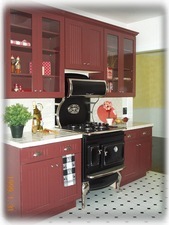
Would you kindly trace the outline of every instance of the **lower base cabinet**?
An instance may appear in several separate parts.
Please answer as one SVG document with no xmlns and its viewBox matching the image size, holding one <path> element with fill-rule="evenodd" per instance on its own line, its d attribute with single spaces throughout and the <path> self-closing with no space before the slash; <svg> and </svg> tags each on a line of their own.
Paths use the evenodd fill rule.
<svg viewBox="0 0 169 225">
<path fill-rule="evenodd" d="M 73 207 L 75 207 L 77 199 L 81 198 L 81 139 L 75 139 L 77 140 L 66 141 L 34 147 L 20 149 L 7 145 L 5 146 L 6 158 L 5 178 L 6 182 L 6 194 L 5 198 L 7 215 L 14 215 L 24 217 L 33 217 L 39 215 L 47 216 L 56 214 Z M 66 186 L 65 184 L 67 184 L 64 179 L 64 162 L 63 160 L 64 156 L 69 156 L 74 160 L 71 162 L 74 167 L 74 177 L 72 174 L 73 179 L 71 185 Z"/>
<path fill-rule="evenodd" d="M 151 169 L 152 155 L 152 127 L 147 127 L 149 128 L 144 128 L 126 131 L 125 132 L 125 147 L 124 151 L 125 167 L 121 173 L 122 177 L 122 180 L 121 185 L 124 185 L 142 177 L 145 176 L 147 171 Z"/>
</svg>

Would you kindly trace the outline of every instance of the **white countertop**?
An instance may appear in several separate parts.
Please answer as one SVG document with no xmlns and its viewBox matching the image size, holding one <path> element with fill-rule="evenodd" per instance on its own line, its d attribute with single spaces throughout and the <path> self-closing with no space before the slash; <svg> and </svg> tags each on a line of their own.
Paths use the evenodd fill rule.
<svg viewBox="0 0 169 225">
<path fill-rule="evenodd" d="M 43 134 L 40 132 L 35 133 L 37 134 L 32 134 L 32 132 L 24 132 L 22 138 L 12 138 L 12 136 L 11 135 L 7 135 L 6 138 L 5 143 L 18 148 L 23 148 L 37 146 L 41 145 L 54 143 L 64 141 L 77 139 L 82 138 L 82 134 L 78 134 L 74 132 L 71 132 L 60 129 L 55 129 L 57 132 L 57 134 Z"/>
<path fill-rule="evenodd" d="M 129 121 L 124 125 L 123 123 L 123 127 L 126 126 L 126 130 L 125 128 L 124 131 L 127 130 L 140 129 L 140 128 L 153 127 L 153 124 L 151 123 L 147 123 L 137 122 Z"/>
<path fill-rule="evenodd" d="M 41 145 L 54 143 L 64 141 L 77 139 L 82 138 L 82 134 L 70 131 L 68 131 L 61 129 L 55 129 L 57 132 L 57 134 L 43 134 L 40 132 L 33 134 L 30 132 L 24 132 L 22 138 L 12 138 L 11 135 L 6 135 L 6 138 L 5 143 L 18 148 L 23 148 L 37 146 Z M 118 129 L 119 128 L 124 131 L 129 130 L 138 129 L 148 127 L 153 127 L 153 124 L 149 123 L 131 122 L 127 122 L 126 124 L 118 125 Z"/>
</svg>

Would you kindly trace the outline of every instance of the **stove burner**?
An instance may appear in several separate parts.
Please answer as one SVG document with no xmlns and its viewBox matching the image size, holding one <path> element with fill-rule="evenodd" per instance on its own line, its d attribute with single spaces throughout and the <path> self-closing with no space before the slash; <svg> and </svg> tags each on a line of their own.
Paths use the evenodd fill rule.
<svg viewBox="0 0 169 225">
<path fill-rule="evenodd" d="M 92 133 L 102 131 L 107 131 L 113 128 L 117 128 L 117 126 L 111 127 L 106 123 L 89 122 L 82 124 L 70 124 L 62 128 L 72 130 L 74 131 L 88 133 Z"/>
</svg>

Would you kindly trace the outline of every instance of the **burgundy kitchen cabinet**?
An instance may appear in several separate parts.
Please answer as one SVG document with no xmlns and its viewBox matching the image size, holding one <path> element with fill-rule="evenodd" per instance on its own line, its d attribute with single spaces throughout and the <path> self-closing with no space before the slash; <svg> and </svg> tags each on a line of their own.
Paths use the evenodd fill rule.
<svg viewBox="0 0 169 225">
<path fill-rule="evenodd" d="M 125 132 L 125 144 L 124 155 L 125 163 L 124 161 L 125 166 L 124 170 L 121 172 L 122 176 L 122 185 L 126 184 L 142 177 L 145 176 L 147 171 L 151 169 L 152 153 L 152 129 L 153 128 L 149 127 L 148 128 L 144 128 L 126 131 Z"/>
<path fill-rule="evenodd" d="M 5 194 L 5 207 L 8 216 L 13 216 L 15 215 L 23 217 L 27 216 L 32 217 L 39 215 L 46 215 L 44 216 L 54 215 L 70 208 L 75 207 L 77 199 L 81 197 L 81 139 L 75 139 L 77 140 L 66 141 L 45 145 L 21 149 L 7 145 L 5 147 L 6 160 L 5 173 Z M 64 187 L 63 172 L 63 161 L 62 157 L 69 154 L 74 154 L 75 158 L 76 184 Z"/>
<path fill-rule="evenodd" d="M 20 98 L 43 97 L 64 97 L 64 75 L 63 77 L 64 69 L 63 61 L 64 49 L 64 21 L 63 17 L 56 14 L 45 13 L 40 10 L 32 9 L 8 9 L 6 13 L 5 30 L 6 28 L 5 39 L 5 58 L 6 64 L 5 77 L 6 89 L 5 98 Z M 14 67 L 15 62 L 11 60 L 12 55 L 15 59 L 19 56 L 20 60 L 20 70 L 16 70 L 15 65 Z"/>
<path fill-rule="evenodd" d="M 134 35 L 129 35 L 121 32 L 105 29 L 105 48 L 106 46 L 104 58 L 105 60 L 104 66 L 105 64 L 104 78 L 107 82 L 108 89 L 108 93 L 107 96 L 112 97 L 120 97 L 124 96 L 129 97 L 134 97 L 135 95 L 135 88 L 136 58 L 136 33 L 132 34 Z"/>
<path fill-rule="evenodd" d="M 89 71 L 90 70 L 99 71 L 103 71 L 103 28 L 92 24 L 77 20 L 70 19 L 66 18 L 65 23 L 65 68 L 68 69 L 76 69 Z"/>
</svg>

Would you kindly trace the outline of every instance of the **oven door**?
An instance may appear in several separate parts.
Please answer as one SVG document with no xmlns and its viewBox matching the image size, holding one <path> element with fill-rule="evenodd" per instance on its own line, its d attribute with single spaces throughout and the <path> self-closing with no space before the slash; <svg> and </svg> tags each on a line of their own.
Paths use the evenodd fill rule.
<svg viewBox="0 0 169 225">
<path fill-rule="evenodd" d="M 102 153 L 103 151 L 102 158 L 102 166 L 106 167 L 107 166 L 116 166 L 122 164 L 124 161 L 124 143 L 122 142 L 118 143 L 111 143 L 102 145 Z"/>
<path fill-rule="evenodd" d="M 100 165 L 100 160 L 101 156 L 100 158 L 101 153 L 100 146 L 98 145 L 92 145 L 90 146 L 89 144 L 87 153 L 87 165 L 89 168 L 92 167 L 96 167 Z"/>
</svg>

